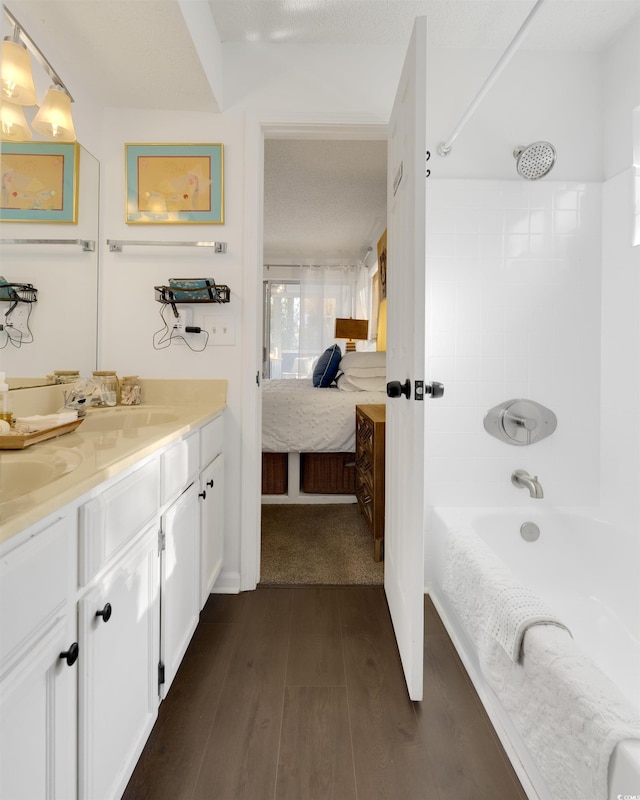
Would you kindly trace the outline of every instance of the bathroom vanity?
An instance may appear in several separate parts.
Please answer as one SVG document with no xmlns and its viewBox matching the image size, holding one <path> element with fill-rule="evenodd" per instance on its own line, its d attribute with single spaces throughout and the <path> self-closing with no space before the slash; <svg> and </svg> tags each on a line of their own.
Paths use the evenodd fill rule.
<svg viewBox="0 0 640 800">
<path fill-rule="evenodd" d="M 197 625 L 200 611 L 221 569 L 223 556 L 224 462 L 223 448 L 226 389 L 225 381 L 150 381 L 145 388 L 146 404 L 138 407 L 92 410 L 76 431 L 23 452 L 0 452 L 0 486 L 9 487 L 0 498 L 0 797 L 28 800 L 38 797 L 95 800 L 117 800 L 124 790 Z M 39 486 L 21 495 L 18 481 L 30 472 Z"/>
</svg>

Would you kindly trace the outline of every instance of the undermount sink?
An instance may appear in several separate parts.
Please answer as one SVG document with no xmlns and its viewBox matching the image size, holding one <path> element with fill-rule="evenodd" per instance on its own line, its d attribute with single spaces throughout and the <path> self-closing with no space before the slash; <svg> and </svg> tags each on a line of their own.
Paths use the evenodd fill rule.
<svg viewBox="0 0 640 800">
<path fill-rule="evenodd" d="M 32 452 L 20 451 L 6 452 L 0 461 L 0 503 L 10 501 L 41 488 L 74 470 L 82 462 L 82 456 L 72 451 L 59 450 L 55 448 L 40 447 Z"/>
<path fill-rule="evenodd" d="M 127 407 L 119 406 L 114 408 L 90 410 L 86 416 L 81 429 L 83 433 L 88 432 L 96 432 L 113 431 L 156 426 L 178 421 L 178 413 L 169 410 L 145 408 L 144 406 Z"/>
</svg>

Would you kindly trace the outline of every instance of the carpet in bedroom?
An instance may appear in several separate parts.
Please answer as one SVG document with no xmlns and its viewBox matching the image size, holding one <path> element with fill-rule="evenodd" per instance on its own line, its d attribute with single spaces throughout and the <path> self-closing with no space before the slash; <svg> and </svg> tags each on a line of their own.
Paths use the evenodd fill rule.
<svg viewBox="0 0 640 800">
<path fill-rule="evenodd" d="M 265 504 L 262 509 L 261 560 L 261 585 L 295 584 L 352 585 L 381 585 L 383 581 L 383 562 L 376 563 L 373 558 L 373 538 L 356 504 L 301 505 Z"/>
</svg>

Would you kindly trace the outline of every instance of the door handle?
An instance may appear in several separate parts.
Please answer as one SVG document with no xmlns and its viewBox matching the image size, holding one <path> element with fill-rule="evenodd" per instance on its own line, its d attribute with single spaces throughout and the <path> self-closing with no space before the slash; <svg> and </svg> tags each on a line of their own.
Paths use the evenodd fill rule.
<svg viewBox="0 0 640 800">
<path fill-rule="evenodd" d="M 411 396 L 411 382 L 409 378 L 402 384 L 398 381 L 392 381 L 387 383 L 386 391 L 388 397 L 394 398 L 399 397 L 404 394 L 408 400 Z"/>
<path fill-rule="evenodd" d="M 429 395 L 431 399 L 438 399 L 444 396 L 444 385 L 441 383 L 435 381 L 430 383 L 426 383 L 424 388 L 425 394 Z"/>
</svg>

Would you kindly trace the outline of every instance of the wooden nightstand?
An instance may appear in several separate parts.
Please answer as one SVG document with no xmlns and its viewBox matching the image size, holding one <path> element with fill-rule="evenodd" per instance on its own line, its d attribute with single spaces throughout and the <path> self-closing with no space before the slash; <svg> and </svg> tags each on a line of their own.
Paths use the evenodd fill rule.
<svg viewBox="0 0 640 800">
<path fill-rule="evenodd" d="M 385 501 L 385 418 L 386 406 L 382 404 L 356 405 L 356 494 L 359 507 L 367 522 L 374 538 L 374 561 L 382 561 L 383 555 Z"/>
</svg>

